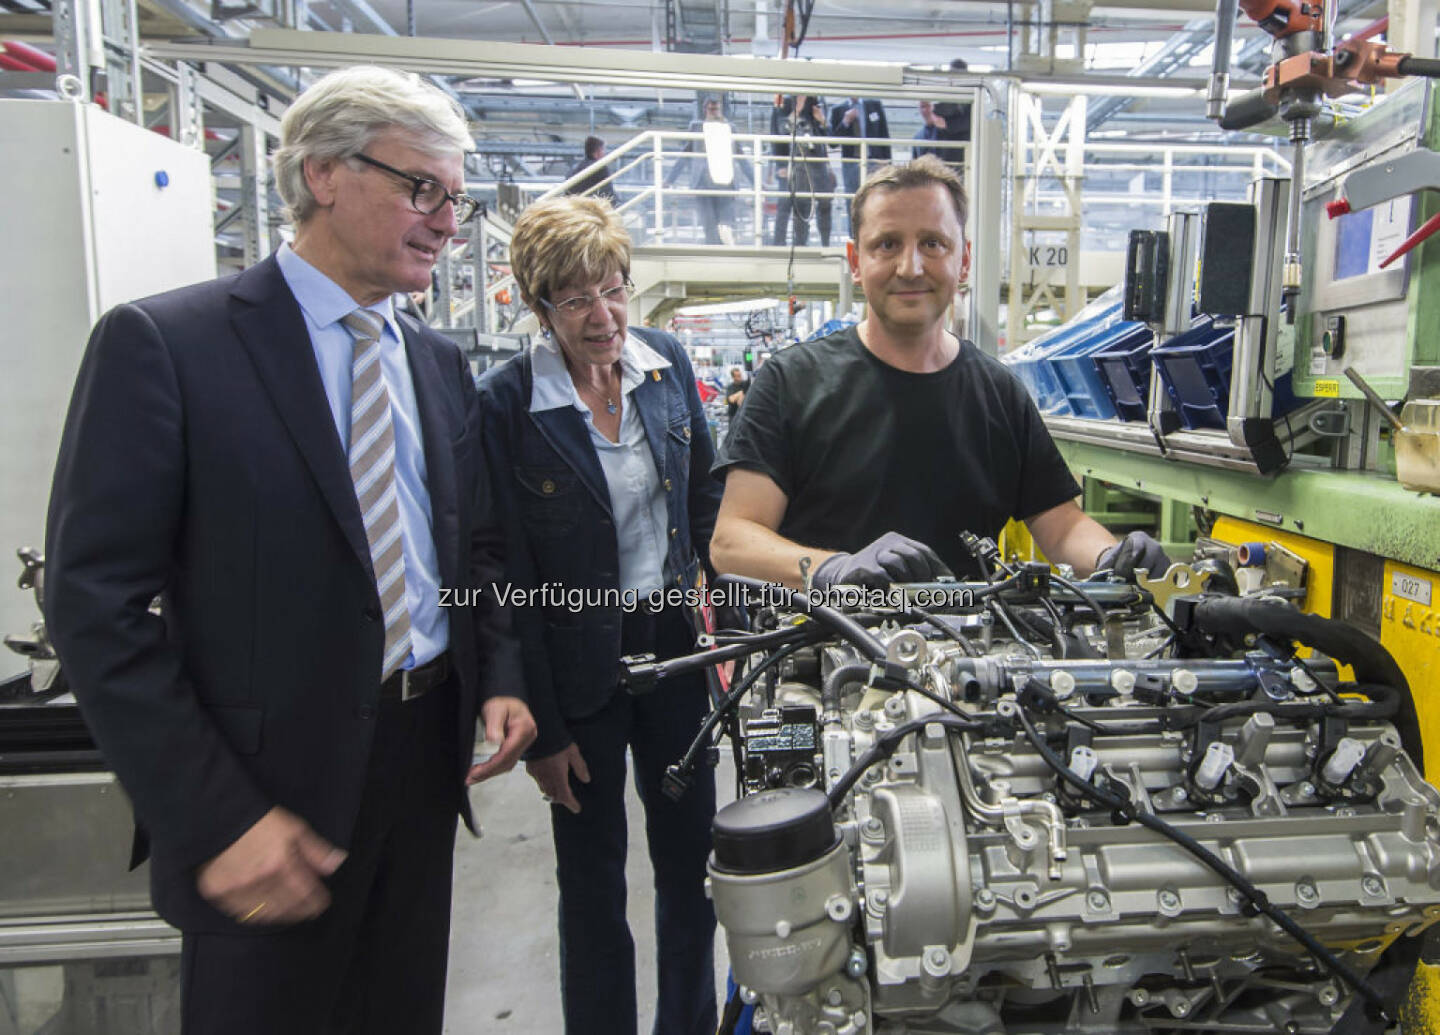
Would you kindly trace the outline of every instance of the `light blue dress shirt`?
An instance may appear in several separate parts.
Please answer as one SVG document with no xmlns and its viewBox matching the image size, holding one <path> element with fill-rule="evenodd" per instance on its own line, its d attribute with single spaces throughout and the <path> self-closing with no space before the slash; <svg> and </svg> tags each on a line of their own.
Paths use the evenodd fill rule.
<svg viewBox="0 0 1440 1035">
<path fill-rule="evenodd" d="M 667 552 L 665 496 L 637 406 L 631 397 L 634 389 L 654 370 L 668 368 L 671 363 L 638 338 L 627 334 L 620 358 L 622 411 L 618 442 L 611 442 L 594 425 L 593 413 L 578 394 L 557 343 L 540 337 L 533 346 L 531 412 L 573 406 L 584 419 L 606 480 L 617 537 L 619 589 L 644 595 L 667 585 L 665 566 Z"/>
<path fill-rule="evenodd" d="M 413 668 L 431 661 L 448 648 L 448 616 L 439 605 L 439 575 L 425 458 L 414 386 L 400 330 L 389 298 L 367 308 L 385 321 L 380 343 L 382 371 L 390 397 L 396 449 L 395 474 L 405 562 L 406 597 L 411 619 L 412 652 L 402 667 Z M 348 453 L 352 383 L 353 336 L 339 321 L 360 306 L 346 291 L 284 244 L 275 255 L 281 272 L 301 308 L 342 449 Z"/>
</svg>

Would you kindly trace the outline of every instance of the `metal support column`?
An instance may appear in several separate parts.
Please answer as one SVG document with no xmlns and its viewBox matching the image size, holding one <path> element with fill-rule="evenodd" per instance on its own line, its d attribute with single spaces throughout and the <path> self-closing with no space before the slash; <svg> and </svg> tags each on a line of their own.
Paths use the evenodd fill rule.
<svg viewBox="0 0 1440 1035">
<path fill-rule="evenodd" d="M 1289 180 L 1264 178 L 1251 185 L 1251 200 L 1257 208 L 1256 245 L 1248 311 L 1240 322 L 1236 335 L 1227 423 L 1230 440 L 1237 445 L 1252 445 L 1255 430 L 1250 421 L 1269 421 L 1273 407 L 1273 387 L 1278 374 L 1275 362 L 1283 268 L 1285 260 L 1285 232 L 1290 192 Z"/>
<path fill-rule="evenodd" d="M 246 124 L 240 130 L 241 187 L 239 203 L 243 210 L 243 246 L 244 262 L 247 267 L 253 265 L 271 253 L 269 206 L 269 192 L 267 184 L 267 160 L 264 132 L 254 125 Z"/>
<path fill-rule="evenodd" d="M 1007 348 L 1013 348 L 1031 337 L 1026 319 L 1038 308 L 1049 308 L 1065 321 L 1085 305 L 1079 282 L 1079 256 L 1087 96 L 1079 94 L 1074 97 L 1052 129 L 1044 126 L 1041 97 L 1018 89 L 1013 92 L 1010 115 L 1012 147 L 1011 238 L 1006 336 Z M 1040 183 L 1045 180 L 1058 180 L 1065 194 L 1066 211 L 1058 215 L 1029 211 L 1037 200 Z M 1045 249 L 1032 247 L 1030 233 L 1065 233 L 1063 263 L 1058 248 L 1049 248 L 1057 262 L 1049 266 Z M 1057 267 L 1064 276 L 1064 296 L 1058 296 L 1052 281 Z M 1032 252 L 1042 260 L 1038 263 L 1030 263 Z"/>
<path fill-rule="evenodd" d="M 999 207 L 1003 189 L 1003 138 L 1005 111 L 995 105 L 998 97 L 988 89 L 978 89 L 975 94 L 971 156 L 972 183 L 970 221 L 972 256 L 968 321 L 968 336 L 985 352 L 996 354 L 1000 339 L 999 319 L 1002 241 L 1000 220 L 997 211 L 986 210 L 985 218 L 979 218 L 979 199 Z"/>
<path fill-rule="evenodd" d="M 53 32 L 56 45 L 57 75 L 56 89 L 61 96 L 72 100 L 89 101 L 92 97 L 92 67 L 104 62 L 98 51 L 99 27 L 91 24 L 88 6 L 77 0 L 53 0 L 52 10 Z M 98 42 L 92 48 L 92 37 Z"/>
<path fill-rule="evenodd" d="M 476 296 L 475 315 L 475 325 L 483 333 L 490 333 L 493 327 L 489 286 L 489 246 L 488 221 L 483 214 L 473 221 L 472 253 L 474 258 L 474 280 Z"/>
<path fill-rule="evenodd" d="M 181 61 L 176 66 L 178 75 L 170 105 L 170 118 L 171 138 L 188 146 L 198 148 L 203 147 L 203 131 L 202 108 L 198 92 L 198 74 L 190 63 Z"/>
</svg>

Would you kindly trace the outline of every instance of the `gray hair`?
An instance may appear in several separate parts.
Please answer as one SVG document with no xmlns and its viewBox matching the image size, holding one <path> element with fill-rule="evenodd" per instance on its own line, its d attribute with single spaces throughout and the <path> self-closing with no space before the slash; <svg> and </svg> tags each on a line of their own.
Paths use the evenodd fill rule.
<svg viewBox="0 0 1440 1035">
<path fill-rule="evenodd" d="M 411 73 L 403 73 L 376 66 L 355 66 L 331 72 L 306 89 L 287 111 L 281 122 L 281 146 L 273 156 L 276 185 L 293 223 L 302 224 L 314 213 L 317 203 L 304 177 L 305 159 L 341 159 L 363 152 L 377 135 L 390 128 L 410 133 L 419 149 L 440 156 L 454 151 L 467 152 L 475 147 L 461 107 L 453 98 Z"/>
</svg>

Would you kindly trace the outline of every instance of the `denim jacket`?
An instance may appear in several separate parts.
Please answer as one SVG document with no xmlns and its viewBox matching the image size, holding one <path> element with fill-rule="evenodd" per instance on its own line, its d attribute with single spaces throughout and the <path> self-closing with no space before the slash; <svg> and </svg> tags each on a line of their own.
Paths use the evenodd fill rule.
<svg viewBox="0 0 1440 1035">
<path fill-rule="evenodd" d="M 564 749 L 571 740 L 564 721 L 599 712 L 617 690 L 623 610 L 620 606 L 570 607 L 555 599 L 560 589 L 613 599 L 618 591 L 618 549 L 607 484 L 584 420 L 572 406 L 531 412 L 532 366 L 529 350 L 482 375 L 480 386 L 484 446 L 494 501 L 506 528 L 506 581 L 511 591 L 553 587 L 552 600 L 514 606 L 512 612 L 521 646 L 528 699 L 540 733 L 526 757 L 539 759 Z M 635 388 L 629 398 L 638 409 L 665 494 L 669 538 L 665 569 L 675 590 L 694 590 L 708 561 L 708 551 L 723 486 L 709 474 L 715 453 L 688 357 L 675 338 L 652 329 L 629 330 L 671 363 Z"/>
</svg>

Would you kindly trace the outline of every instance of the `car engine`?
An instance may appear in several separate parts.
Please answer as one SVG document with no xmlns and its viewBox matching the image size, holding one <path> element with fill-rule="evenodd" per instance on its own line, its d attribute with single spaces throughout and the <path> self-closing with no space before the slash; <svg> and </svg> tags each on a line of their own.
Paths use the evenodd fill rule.
<svg viewBox="0 0 1440 1035">
<path fill-rule="evenodd" d="M 768 586 L 769 602 L 752 610 L 752 629 L 702 637 L 705 652 L 683 659 L 626 658 L 632 691 L 676 669 L 729 659 L 747 663 L 687 756 L 670 770 L 667 789 L 678 795 L 728 731 L 736 753 L 741 796 L 716 816 L 709 885 L 738 988 L 725 1012 L 728 1025 L 749 1005 L 755 1030 L 783 1034 L 1001 1035 L 1036 1032 L 1380 1032 L 1389 1023 L 1419 951 L 1417 935 L 1440 917 L 1440 794 L 1422 779 L 1418 726 L 1403 674 L 1379 645 L 1341 623 L 1304 614 L 1267 591 L 1240 597 L 1223 571 L 1171 568 L 1168 592 L 1152 593 L 1120 581 L 1070 582 L 1040 565 L 1001 566 L 993 581 L 890 588 L 881 603 L 857 587 L 854 605 Z"/>
</svg>

